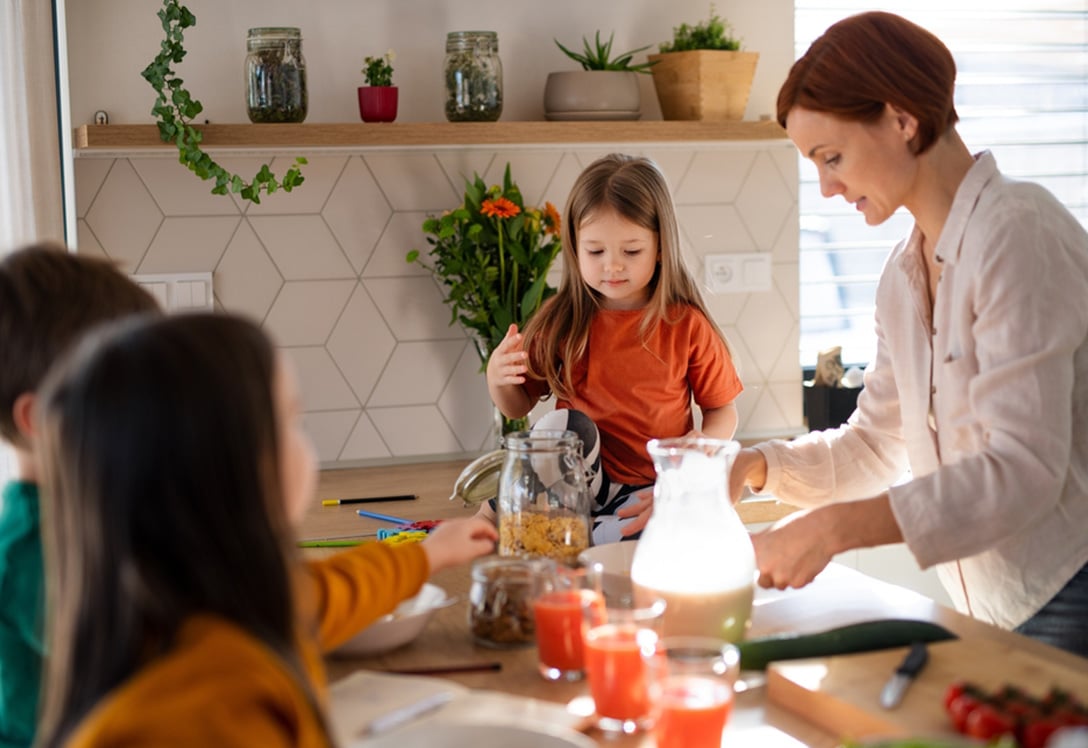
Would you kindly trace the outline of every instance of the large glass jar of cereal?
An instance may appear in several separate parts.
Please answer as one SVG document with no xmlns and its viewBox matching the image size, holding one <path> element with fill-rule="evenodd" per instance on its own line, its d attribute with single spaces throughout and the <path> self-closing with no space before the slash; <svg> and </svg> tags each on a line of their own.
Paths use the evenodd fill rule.
<svg viewBox="0 0 1088 748">
<path fill-rule="evenodd" d="M 590 544 L 590 500 L 582 454 L 582 443 L 574 431 L 538 430 L 509 433 L 505 438 L 506 454 L 499 480 L 497 503 L 500 555 L 546 557 L 567 565 L 575 565 L 579 554 Z"/>
<path fill-rule="evenodd" d="M 444 74 L 446 94 L 445 114 L 449 122 L 478 121 L 497 121 L 502 113 L 503 102 L 502 83 L 502 67 L 498 52 L 497 34 L 492 31 L 456 31 L 447 34 Z"/>
</svg>

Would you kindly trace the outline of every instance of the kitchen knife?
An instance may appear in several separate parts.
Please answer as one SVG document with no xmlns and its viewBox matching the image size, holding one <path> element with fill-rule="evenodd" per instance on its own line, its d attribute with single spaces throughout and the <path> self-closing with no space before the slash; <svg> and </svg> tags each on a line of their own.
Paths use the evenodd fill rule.
<svg viewBox="0 0 1088 748">
<path fill-rule="evenodd" d="M 916 642 L 911 645 L 910 650 L 903 661 L 882 689 L 880 699 L 882 706 L 886 709 L 893 709 L 900 704 L 907 689 L 913 680 L 925 666 L 928 660 L 928 651 L 924 642 Z"/>
</svg>

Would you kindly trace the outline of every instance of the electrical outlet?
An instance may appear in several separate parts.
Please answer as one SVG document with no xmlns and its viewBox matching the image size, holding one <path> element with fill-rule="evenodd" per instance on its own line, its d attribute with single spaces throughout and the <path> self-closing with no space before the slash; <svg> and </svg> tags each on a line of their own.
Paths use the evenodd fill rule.
<svg viewBox="0 0 1088 748">
<path fill-rule="evenodd" d="M 771 290 L 771 259 L 769 253 L 730 253 L 705 256 L 705 282 L 711 293 L 742 293 L 766 291 Z"/>
</svg>

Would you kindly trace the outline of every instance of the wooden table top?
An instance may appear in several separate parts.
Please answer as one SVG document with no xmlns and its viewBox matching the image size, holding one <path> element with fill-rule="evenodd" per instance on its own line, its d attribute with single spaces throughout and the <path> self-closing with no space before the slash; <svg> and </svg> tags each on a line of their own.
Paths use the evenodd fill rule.
<svg viewBox="0 0 1088 748">
<path fill-rule="evenodd" d="M 867 576 L 847 567 L 834 564 L 803 590 L 759 591 L 753 613 L 751 637 L 787 631 L 818 631 L 849 623 L 880 618 L 911 618 L 937 622 L 962 637 L 1006 647 L 1011 644 L 1048 662 L 1068 666 L 1071 655 L 956 613 L 915 592 Z M 326 662 L 331 683 L 361 668 L 380 670 L 446 666 L 495 661 L 502 663 L 502 672 L 465 673 L 443 676 L 471 688 L 490 689 L 565 704 L 588 693 L 584 683 L 549 683 L 537 674 L 535 647 L 501 650 L 475 645 L 469 632 L 466 601 L 470 580 L 467 566 L 440 572 L 430 580 L 460 600 L 456 605 L 436 612 L 421 636 L 407 646 L 370 658 L 331 658 Z M 360 493 L 359 474 L 352 478 L 328 472 L 322 475 L 318 498 L 344 498 L 347 494 L 364 495 L 419 494 L 417 500 L 363 505 L 368 509 L 413 520 L 467 516 L 474 511 L 447 500 L 452 482 L 464 463 L 429 464 L 427 468 L 409 464 L 363 474 L 367 491 Z M 841 741 L 766 700 L 765 689 L 757 687 L 739 695 L 722 744 L 797 747 L 834 748 Z M 302 528 L 302 539 L 341 537 L 375 532 L 377 528 L 390 525 L 356 515 L 357 504 L 322 508 L 319 503 L 309 511 Z M 636 736 L 606 740 L 609 746 L 652 746 L 653 740 Z M 328 554 L 327 549 L 312 549 L 307 552 L 317 556 Z M 600 742 L 607 738 L 592 730 L 588 733 Z"/>
</svg>

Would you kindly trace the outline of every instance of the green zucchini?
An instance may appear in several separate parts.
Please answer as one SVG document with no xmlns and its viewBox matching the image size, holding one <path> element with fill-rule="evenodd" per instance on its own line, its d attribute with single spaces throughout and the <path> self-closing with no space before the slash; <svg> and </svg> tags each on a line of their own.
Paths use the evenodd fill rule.
<svg viewBox="0 0 1088 748">
<path fill-rule="evenodd" d="M 814 633 L 786 633 L 744 640 L 736 644 L 740 652 L 740 666 L 742 670 L 765 670 L 768 662 L 855 653 L 907 646 L 915 642 L 933 642 L 958 638 L 939 624 L 926 621 L 906 619 L 880 619 L 853 624 Z"/>
</svg>

